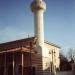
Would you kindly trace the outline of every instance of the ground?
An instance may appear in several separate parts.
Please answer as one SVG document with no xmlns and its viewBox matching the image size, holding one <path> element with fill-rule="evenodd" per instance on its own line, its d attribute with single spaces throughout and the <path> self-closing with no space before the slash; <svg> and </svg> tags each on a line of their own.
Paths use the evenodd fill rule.
<svg viewBox="0 0 75 75">
<path fill-rule="evenodd" d="M 72 71 L 63 71 L 61 72 L 57 72 L 57 75 L 72 75 Z"/>
</svg>

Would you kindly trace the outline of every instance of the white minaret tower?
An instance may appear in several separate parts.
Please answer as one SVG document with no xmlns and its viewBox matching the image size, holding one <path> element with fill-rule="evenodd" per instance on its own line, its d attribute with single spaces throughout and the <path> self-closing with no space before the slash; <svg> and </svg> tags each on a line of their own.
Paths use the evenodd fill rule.
<svg viewBox="0 0 75 75">
<path fill-rule="evenodd" d="M 31 9 L 34 14 L 34 33 L 36 34 L 34 34 L 37 39 L 37 42 L 36 42 L 38 53 L 42 54 L 42 51 L 44 47 L 44 28 L 43 24 L 44 26 L 43 18 L 43 14 L 46 9 L 46 5 L 44 1 L 40 0 L 34 0 L 31 5 Z"/>
<path fill-rule="evenodd" d="M 44 1 L 42 0 L 33 0 L 33 2 L 31 4 L 31 9 L 34 14 L 34 33 L 36 34 L 34 34 L 37 39 L 36 44 L 36 48 L 38 56 L 39 55 L 41 55 L 42 59 L 43 70 L 46 70 L 47 66 L 45 64 L 47 63 L 46 58 L 50 57 L 48 56 L 48 52 L 49 50 L 45 47 L 44 42 L 44 25 L 43 18 L 43 14 L 46 9 L 46 5 Z"/>
</svg>

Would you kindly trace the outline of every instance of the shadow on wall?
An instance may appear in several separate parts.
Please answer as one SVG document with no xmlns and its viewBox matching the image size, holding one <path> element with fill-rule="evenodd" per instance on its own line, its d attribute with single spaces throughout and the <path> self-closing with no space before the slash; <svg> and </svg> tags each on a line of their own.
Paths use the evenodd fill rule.
<svg viewBox="0 0 75 75">
<path fill-rule="evenodd" d="M 49 63 L 47 67 L 43 72 L 44 75 L 56 75 L 56 71 L 59 71 L 59 69 L 56 69 L 56 68 L 53 64 L 51 61 L 50 64 Z"/>
<path fill-rule="evenodd" d="M 47 68 L 47 69 L 43 71 L 43 74 L 46 75 L 51 75 L 50 71 L 50 67 Z"/>
</svg>

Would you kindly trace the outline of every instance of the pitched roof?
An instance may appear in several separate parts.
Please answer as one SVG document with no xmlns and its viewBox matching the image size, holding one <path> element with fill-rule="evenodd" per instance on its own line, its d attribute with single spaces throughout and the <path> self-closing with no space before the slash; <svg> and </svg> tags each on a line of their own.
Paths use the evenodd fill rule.
<svg viewBox="0 0 75 75">
<path fill-rule="evenodd" d="M 1 43 L 0 46 L 0 51 L 12 49 L 22 47 L 28 47 L 30 45 L 30 41 L 32 41 L 33 43 L 34 37 L 30 37 L 32 38 L 21 39 L 21 40 L 12 41 L 4 43 Z"/>
<path fill-rule="evenodd" d="M 59 48 L 61 48 L 61 47 L 54 43 L 52 43 L 50 42 L 46 41 L 44 42 L 52 46 Z"/>
<path fill-rule="evenodd" d="M 1 43 L 0 46 L 0 51 L 8 50 L 18 48 L 23 47 L 28 48 L 30 46 L 30 42 L 32 42 L 32 46 L 35 45 L 34 39 L 36 38 L 34 37 L 31 37 L 27 38 L 14 41 L 7 42 L 5 43 Z M 58 45 L 51 43 L 50 43 L 46 41 L 44 42 L 46 43 L 53 46 L 60 48 Z"/>
</svg>

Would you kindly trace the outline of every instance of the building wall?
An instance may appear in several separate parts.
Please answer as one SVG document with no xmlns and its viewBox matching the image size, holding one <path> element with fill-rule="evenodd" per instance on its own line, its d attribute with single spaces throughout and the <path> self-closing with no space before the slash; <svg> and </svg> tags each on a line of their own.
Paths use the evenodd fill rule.
<svg viewBox="0 0 75 75">
<path fill-rule="evenodd" d="M 42 57 L 41 56 L 36 54 L 32 54 L 32 66 L 35 67 L 36 72 L 35 70 L 36 74 L 37 75 L 43 75 L 43 71 L 42 66 L 43 68 L 42 63 Z"/>
<path fill-rule="evenodd" d="M 54 56 L 53 59 L 54 65 L 56 65 L 56 68 L 59 68 L 60 61 L 59 56 L 59 48 L 45 43 L 45 47 L 48 49 L 46 50 L 45 51 L 46 54 L 47 52 L 48 54 L 47 57 L 42 57 L 42 53 L 40 56 L 39 53 L 33 54 L 32 57 L 32 66 L 35 66 L 36 70 L 36 75 L 43 75 L 41 74 L 45 75 L 49 75 L 51 72 L 51 63 L 49 62 L 52 62 L 52 53 L 51 55 L 49 52 L 51 52 L 53 49 L 55 52 L 55 57 L 54 54 L 53 55 Z M 38 52 L 43 53 L 41 51 Z M 44 70 L 43 68 L 44 65 Z"/>
<path fill-rule="evenodd" d="M 45 43 L 45 47 L 48 49 L 44 49 L 45 52 L 44 53 L 48 54 L 46 56 L 48 57 L 44 57 L 43 58 L 41 49 L 40 52 L 41 54 L 35 53 L 36 52 L 32 53 L 31 57 L 31 65 L 30 63 L 30 53 L 25 52 L 24 55 L 24 67 L 28 67 L 31 66 L 32 63 L 33 68 L 34 67 L 35 67 L 35 71 L 36 75 L 44 75 L 42 74 L 46 75 L 50 75 L 51 64 L 50 63 L 52 60 L 52 54 L 49 53 L 53 51 L 51 50 L 55 50 L 55 57 L 53 57 L 53 62 L 55 63 L 56 67 L 59 67 L 60 62 L 59 57 L 59 48 L 55 46 L 51 45 L 47 43 Z M 7 50 L 5 49 L 10 50 L 13 48 L 13 49 L 18 48 L 18 45 L 17 44 L 21 45 L 19 47 L 22 45 L 22 46 L 26 47 L 26 41 L 19 41 L 19 42 L 15 44 L 13 42 L 11 46 L 10 42 L 9 44 L 1 45 L 1 50 Z M 21 58 L 22 54 L 21 56 L 22 53 L 15 53 L 15 63 L 16 67 L 17 67 L 22 64 L 22 56 Z M 2 58 L 0 58 L 0 64 L 3 64 L 1 63 L 5 60 L 3 59 L 3 61 L 1 61 L 2 59 L 3 58 L 5 57 L 1 55 L 2 57 Z M 7 57 L 8 60 L 10 55 L 11 55 L 10 59 L 12 57 L 13 53 L 11 54 Z M 30 45 L 30 41 L 29 44 L 28 43 L 27 41 L 27 45 L 29 45 Z M 44 68 L 43 70 L 43 66 L 44 64 Z M 37 51 L 39 52 L 38 49 Z M 8 64 L 9 66 L 9 61 Z"/>
<path fill-rule="evenodd" d="M 61 49 L 52 45 L 50 45 L 46 43 L 45 44 L 46 48 L 47 47 L 49 51 L 49 57 L 51 62 L 52 60 L 52 50 L 56 53 L 54 54 L 53 52 L 53 61 L 57 68 L 59 68 L 60 63 L 59 54 L 59 50 Z"/>
</svg>

